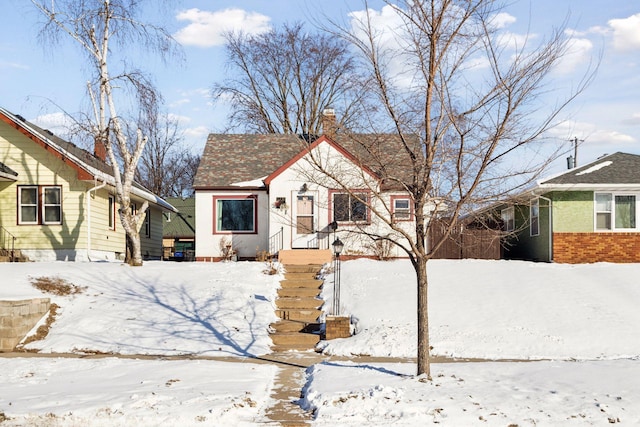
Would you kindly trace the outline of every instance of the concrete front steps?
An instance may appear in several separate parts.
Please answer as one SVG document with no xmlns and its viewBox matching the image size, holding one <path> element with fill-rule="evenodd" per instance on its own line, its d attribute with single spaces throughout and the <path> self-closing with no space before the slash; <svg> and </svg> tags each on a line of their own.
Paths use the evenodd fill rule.
<svg viewBox="0 0 640 427">
<path fill-rule="evenodd" d="M 320 340 L 320 326 L 318 319 L 322 313 L 320 309 L 324 301 L 319 298 L 320 291 L 323 281 L 315 278 L 322 266 L 317 264 L 313 265 L 284 265 L 285 275 L 285 280 L 281 281 L 281 287 L 278 291 L 278 297 L 276 301 L 276 314 L 281 320 L 271 325 L 273 346 L 273 351 L 308 350 L 313 349 Z"/>
<path fill-rule="evenodd" d="M 292 249 L 288 250 L 280 250 L 278 253 L 278 261 L 283 265 L 293 266 L 294 265 L 306 266 L 311 265 L 322 265 L 331 262 L 332 258 L 332 252 L 328 249 Z"/>
</svg>

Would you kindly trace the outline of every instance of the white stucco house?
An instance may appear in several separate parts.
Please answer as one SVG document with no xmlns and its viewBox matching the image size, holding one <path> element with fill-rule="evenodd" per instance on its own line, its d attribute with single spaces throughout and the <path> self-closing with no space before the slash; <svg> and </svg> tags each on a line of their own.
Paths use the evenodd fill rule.
<svg viewBox="0 0 640 427">
<path fill-rule="evenodd" d="M 414 226 L 413 205 L 410 195 L 399 188 L 386 168 L 397 174 L 403 163 L 402 152 L 393 142 L 393 138 L 376 135 L 359 135 L 355 138 L 346 134 L 327 132 L 314 140 L 296 135 L 209 134 L 194 182 L 196 210 L 197 261 L 218 261 L 231 253 L 240 259 L 253 258 L 262 253 L 275 255 L 284 250 L 328 250 L 337 237 L 344 243 L 344 256 L 402 257 L 407 255 L 400 248 L 380 238 L 394 234 L 391 223 L 410 232 Z"/>
</svg>

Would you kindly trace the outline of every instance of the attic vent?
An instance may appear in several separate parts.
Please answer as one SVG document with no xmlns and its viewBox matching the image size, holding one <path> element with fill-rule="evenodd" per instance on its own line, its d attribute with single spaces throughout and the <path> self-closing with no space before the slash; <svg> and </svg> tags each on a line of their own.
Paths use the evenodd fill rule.
<svg viewBox="0 0 640 427">
<path fill-rule="evenodd" d="M 54 136 L 54 133 L 49 130 L 50 129 L 45 129 L 44 131 L 51 136 Z"/>
<path fill-rule="evenodd" d="M 22 116 L 18 114 L 19 115 L 16 115 L 17 118 L 23 122 L 26 122 L 26 119 Z"/>
</svg>

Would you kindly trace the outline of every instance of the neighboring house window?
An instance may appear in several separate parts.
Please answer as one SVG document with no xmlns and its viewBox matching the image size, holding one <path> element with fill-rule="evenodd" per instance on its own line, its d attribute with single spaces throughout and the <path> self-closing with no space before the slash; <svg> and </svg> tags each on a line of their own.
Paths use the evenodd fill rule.
<svg viewBox="0 0 640 427">
<path fill-rule="evenodd" d="M 333 193 L 333 221 L 345 223 L 346 222 L 350 222 L 354 223 L 359 222 L 366 222 L 368 219 L 368 212 L 366 202 L 369 196 L 365 193 L 337 193 Z"/>
<path fill-rule="evenodd" d="M 501 212 L 501 218 L 503 222 L 503 230 L 509 232 L 514 230 L 515 228 L 515 219 L 514 210 L 513 206 L 505 209 L 504 208 Z"/>
<path fill-rule="evenodd" d="M 530 236 L 539 236 L 539 199 L 536 198 L 531 201 L 530 208 Z"/>
<path fill-rule="evenodd" d="M 595 193 L 595 216 L 596 230 L 619 230 L 636 229 L 636 196 L 623 194 L 619 195 L 611 193 Z"/>
<path fill-rule="evenodd" d="M 115 230 L 116 208 L 115 198 L 113 195 L 109 195 L 108 200 L 108 228 L 112 230 Z"/>
<path fill-rule="evenodd" d="M 148 238 L 152 237 L 151 236 L 151 213 L 149 207 L 145 212 L 145 217 L 143 226 L 144 228 L 144 236 Z"/>
<path fill-rule="evenodd" d="M 18 220 L 18 224 L 38 224 L 38 186 L 32 187 L 19 187 L 18 194 L 19 215 Z"/>
<path fill-rule="evenodd" d="M 214 216 L 215 220 L 214 227 L 214 233 L 225 233 L 229 232 L 244 233 L 257 233 L 257 208 L 256 210 L 257 197 L 253 195 L 237 197 L 230 196 L 214 197 Z"/>
<path fill-rule="evenodd" d="M 62 223 L 62 206 L 61 187 L 57 186 L 20 186 L 18 192 L 18 202 L 19 208 L 18 223 L 22 225 L 35 224 L 53 225 Z"/>
<path fill-rule="evenodd" d="M 394 221 L 408 221 L 412 220 L 412 215 L 413 215 L 411 202 L 410 198 L 403 196 L 391 196 L 392 208 L 392 215 Z"/>
</svg>

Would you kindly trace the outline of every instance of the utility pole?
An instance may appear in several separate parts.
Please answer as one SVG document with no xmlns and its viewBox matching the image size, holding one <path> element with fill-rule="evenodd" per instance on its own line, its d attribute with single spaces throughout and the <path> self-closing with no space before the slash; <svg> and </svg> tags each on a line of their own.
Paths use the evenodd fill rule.
<svg viewBox="0 0 640 427">
<path fill-rule="evenodd" d="M 573 142 L 574 146 L 573 167 L 578 167 L 578 146 L 579 142 L 584 142 L 584 140 L 583 139 L 579 139 L 576 137 L 572 138 L 574 139 L 569 139 L 570 142 Z"/>
</svg>

